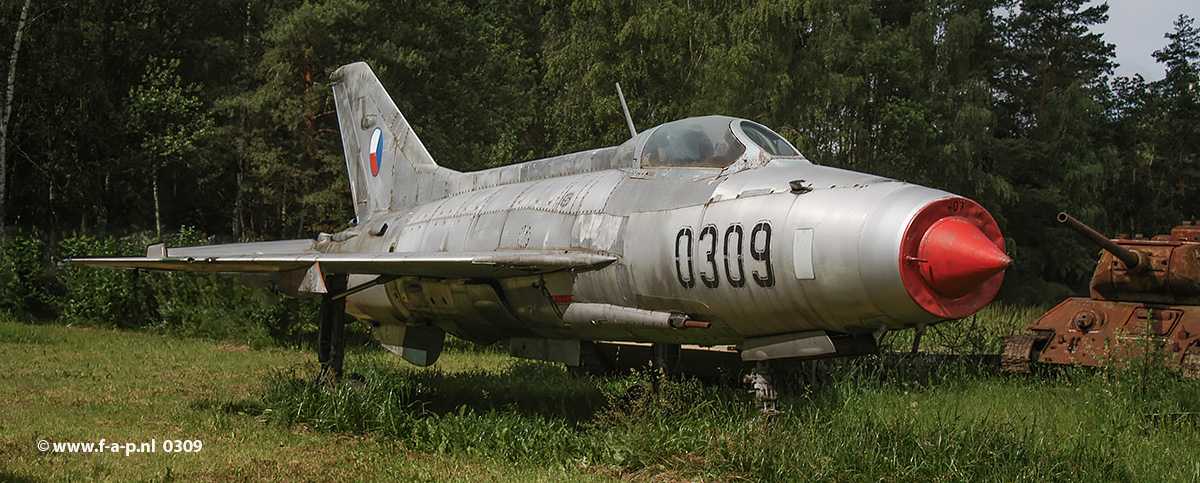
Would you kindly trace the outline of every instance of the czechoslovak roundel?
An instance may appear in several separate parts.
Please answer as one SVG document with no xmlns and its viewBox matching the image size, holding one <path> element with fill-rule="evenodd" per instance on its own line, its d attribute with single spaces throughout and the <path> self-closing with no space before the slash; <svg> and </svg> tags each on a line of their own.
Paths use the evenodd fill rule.
<svg viewBox="0 0 1200 483">
<path fill-rule="evenodd" d="M 382 129 L 378 127 L 373 131 L 370 143 L 369 155 L 370 167 L 372 176 L 378 176 L 381 167 L 383 147 Z"/>
</svg>

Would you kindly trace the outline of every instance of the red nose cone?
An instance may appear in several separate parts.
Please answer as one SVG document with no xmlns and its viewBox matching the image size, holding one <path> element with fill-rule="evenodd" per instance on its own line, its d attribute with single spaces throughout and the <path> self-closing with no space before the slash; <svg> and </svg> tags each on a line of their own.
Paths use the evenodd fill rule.
<svg viewBox="0 0 1200 483">
<path fill-rule="evenodd" d="M 994 220 L 986 210 L 971 200 L 957 197 L 949 197 L 928 204 L 916 213 L 903 234 L 899 260 L 902 281 L 910 297 L 922 309 L 935 316 L 948 319 L 965 317 L 975 313 L 989 303 L 997 293 L 1002 282 L 1004 270 L 1013 263 L 1005 253 L 1006 249 L 1003 238 Z"/>
<path fill-rule="evenodd" d="M 919 258 L 925 261 L 921 266 L 921 274 L 934 290 L 947 297 L 958 298 L 970 294 L 994 276 L 1002 272 L 1012 264 L 1012 260 L 998 247 L 973 223 L 963 218 L 942 218 L 934 223 L 925 234 L 919 248 Z"/>
</svg>

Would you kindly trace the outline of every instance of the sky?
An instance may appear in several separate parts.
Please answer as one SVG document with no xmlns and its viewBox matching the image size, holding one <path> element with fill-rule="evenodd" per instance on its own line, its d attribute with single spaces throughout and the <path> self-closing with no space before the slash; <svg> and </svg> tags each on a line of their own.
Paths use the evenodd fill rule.
<svg viewBox="0 0 1200 483">
<path fill-rule="evenodd" d="M 1165 66 L 1156 62 L 1152 55 L 1154 51 L 1162 49 L 1169 42 L 1163 35 L 1174 31 L 1174 22 L 1181 13 L 1195 19 L 1193 25 L 1200 26 L 1200 0 L 1107 0 L 1109 7 L 1109 19 L 1106 24 L 1092 29 L 1103 33 L 1104 40 L 1117 46 L 1115 63 L 1119 64 L 1114 73 L 1118 76 L 1129 76 L 1140 74 L 1149 81 L 1160 80 L 1165 76 Z"/>
</svg>

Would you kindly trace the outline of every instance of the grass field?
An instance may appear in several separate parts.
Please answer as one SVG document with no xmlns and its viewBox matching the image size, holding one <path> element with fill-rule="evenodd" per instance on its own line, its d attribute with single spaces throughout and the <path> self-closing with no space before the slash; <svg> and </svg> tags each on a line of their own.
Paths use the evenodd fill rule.
<svg viewBox="0 0 1200 483">
<path fill-rule="evenodd" d="M 638 374 L 607 378 L 572 378 L 561 366 L 512 359 L 497 352 L 453 344 L 433 369 L 418 369 L 369 346 L 351 351 L 346 369 L 357 376 L 336 387 L 309 388 L 308 381 L 318 368 L 311 353 L 124 332 L 0 322 L 0 481 L 106 480 L 111 481 L 348 481 L 372 479 L 414 481 L 1200 481 L 1200 418 L 1200 383 L 1181 382 L 1164 369 L 1138 360 L 1111 370 L 1054 369 L 1012 378 L 972 359 L 917 360 L 897 364 L 876 356 L 820 365 L 817 382 L 798 376 L 784 378 L 783 415 L 760 417 L 742 388 L 687 380 L 666 382 L 661 395 L 647 391 L 650 376 Z M 984 345 L 1007 324 L 1028 324 L 1023 311 L 990 310 L 980 319 L 933 331 L 925 343 L 936 353 Z M 37 443 L 94 442 L 157 443 L 157 452 L 87 454 L 40 451 Z M 163 440 L 202 440 L 200 452 L 165 453 Z"/>
<path fill-rule="evenodd" d="M 315 375 L 317 368 L 313 354 L 282 349 L 252 350 L 245 346 L 193 340 L 181 340 L 139 333 L 0 322 L 0 481 L 354 481 L 378 479 L 396 481 L 606 481 L 602 476 L 549 465 L 517 466 L 482 455 L 442 454 L 377 434 L 318 432 L 304 424 L 274 425 L 264 415 L 264 392 L 277 372 Z M 97 442 L 102 439 L 120 443 L 158 442 L 157 453 L 113 453 L 75 454 L 38 451 L 37 442 Z M 162 442 L 166 440 L 202 440 L 203 447 L 199 453 L 165 453 Z"/>
</svg>

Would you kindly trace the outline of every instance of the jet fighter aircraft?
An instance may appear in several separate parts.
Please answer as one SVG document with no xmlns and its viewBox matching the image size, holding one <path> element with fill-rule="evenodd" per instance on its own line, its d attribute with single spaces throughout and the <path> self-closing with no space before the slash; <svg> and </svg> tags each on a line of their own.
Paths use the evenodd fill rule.
<svg viewBox="0 0 1200 483">
<path fill-rule="evenodd" d="M 976 202 L 947 192 L 867 174 L 815 165 L 779 134 L 753 121 L 722 116 L 690 118 L 647 129 L 620 145 L 474 172 L 459 172 L 438 166 L 367 64 L 354 63 L 333 72 L 333 88 L 356 217 L 350 229 L 312 239 L 185 247 L 149 246 L 146 257 L 73 259 L 72 264 L 116 268 L 213 272 L 274 272 L 281 290 L 297 296 L 323 295 L 318 352 L 323 371 L 341 372 L 343 311 L 366 325 L 381 344 L 415 365 L 427 366 L 437 361 L 446 333 L 481 344 L 508 340 L 513 355 L 580 366 L 605 353 L 596 349 L 610 343 L 651 343 L 661 355 L 682 346 L 729 347 L 744 361 L 827 357 L 872 352 L 885 331 L 916 328 L 973 314 L 992 300 L 1011 261 L 994 218 Z"/>
</svg>

